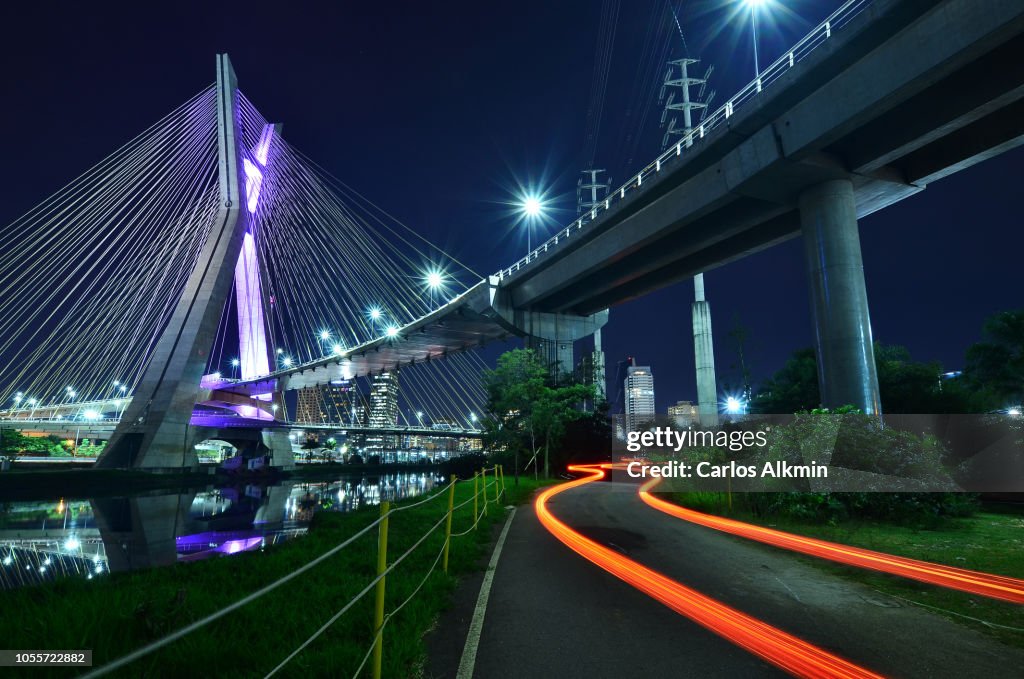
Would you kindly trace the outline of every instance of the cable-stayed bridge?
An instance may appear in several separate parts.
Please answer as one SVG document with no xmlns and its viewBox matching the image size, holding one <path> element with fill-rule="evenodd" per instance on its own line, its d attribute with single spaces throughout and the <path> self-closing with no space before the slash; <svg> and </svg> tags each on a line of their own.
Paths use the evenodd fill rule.
<svg viewBox="0 0 1024 679">
<path fill-rule="evenodd" d="M 287 455 L 281 422 L 286 391 L 401 371 L 403 393 L 437 418 L 474 429 L 469 419 L 482 412 L 481 360 L 470 350 L 496 338 L 520 335 L 556 365 L 572 368 L 572 343 L 605 325 L 609 307 L 802 234 L 805 240 L 821 387 L 825 405 L 856 404 L 868 413 L 880 410 L 857 219 L 923 190 L 928 184 L 1022 143 L 1024 74 L 1014 67 L 1024 50 L 1024 7 L 1014 2 L 851 0 L 604 201 L 511 266 L 484 278 L 419 239 L 285 142 L 281 126 L 269 123 L 239 90 L 227 56 L 218 57 L 218 81 L 13 224 L 1 237 L 0 351 L 7 360 L 0 381 L 7 419 L 31 419 L 44 403 L 81 418 L 83 397 L 121 408 L 102 463 L 110 466 L 189 467 L 192 441 L 250 432 L 283 463 Z M 230 377 L 223 351 L 238 341 Z M 248 426 L 222 433 L 242 417 Z"/>
</svg>

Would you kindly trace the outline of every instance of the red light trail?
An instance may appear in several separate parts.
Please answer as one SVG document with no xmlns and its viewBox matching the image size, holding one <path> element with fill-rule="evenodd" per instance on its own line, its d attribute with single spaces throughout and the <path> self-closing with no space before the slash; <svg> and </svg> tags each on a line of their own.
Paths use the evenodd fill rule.
<svg viewBox="0 0 1024 679">
<path fill-rule="evenodd" d="M 586 472 L 589 476 L 548 489 L 536 498 L 535 507 L 538 518 L 548 531 L 571 549 L 601 568 L 718 635 L 790 673 L 802 677 L 876 678 L 881 676 L 728 606 L 589 539 L 554 517 L 545 504 L 549 499 L 558 494 L 603 478 L 605 473 L 599 466 L 569 466 L 570 471 Z"/>
<path fill-rule="evenodd" d="M 1024 605 L 1024 580 L 931 563 L 797 535 L 691 510 L 655 497 L 648 491 L 662 479 L 654 479 L 641 486 L 639 493 L 642 500 L 655 509 L 687 521 L 724 532 L 785 549 L 841 563 L 904 577 L 939 586 Z"/>
</svg>

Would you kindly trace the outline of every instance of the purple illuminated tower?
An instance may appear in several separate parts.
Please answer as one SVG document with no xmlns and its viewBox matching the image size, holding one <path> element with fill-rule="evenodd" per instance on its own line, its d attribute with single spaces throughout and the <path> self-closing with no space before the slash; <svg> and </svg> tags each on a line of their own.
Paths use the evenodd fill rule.
<svg viewBox="0 0 1024 679">
<path fill-rule="evenodd" d="M 240 374 L 243 379 L 249 379 L 268 374 L 270 370 L 271 360 L 265 316 L 258 257 L 255 240 L 250 230 L 245 233 L 241 252 L 236 265 L 234 276 L 238 318 Z M 243 157 L 243 165 L 246 178 L 246 201 L 248 212 L 254 215 L 258 207 L 260 194 L 264 179 L 264 172 L 268 164 L 273 137 L 280 132 L 280 126 L 267 124 L 263 129 L 259 143 L 254 152 L 255 162 Z M 261 399 L 270 401 L 271 395 L 262 395 Z"/>
<path fill-rule="evenodd" d="M 274 126 L 266 126 L 251 160 L 240 150 L 241 126 L 237 80 L 227 55 L 218 55 L 215 104 L 217 115 L 219 206 L 209 235 L 168 324 L 156 344 L 148 364 L 130 402 L 96 466 L 122 468 L 177 469 L 197 466 L 194 443 L 210 434 L 189 426 L 193 410 L 200 397 L 201 383 L 214 342 L 220 318 L 234 283 L 237 287 L 242 376 L 249 377 L 269 372 L 269 352 L 256 245 L 250 226 L 250 214 L 257 209 L 264 171 L 271 156 Z M 275 463 L 289 464 L 292 452 L 283 431 L 256 430 L 249 433 L 274 451 Z"/>
</svg>

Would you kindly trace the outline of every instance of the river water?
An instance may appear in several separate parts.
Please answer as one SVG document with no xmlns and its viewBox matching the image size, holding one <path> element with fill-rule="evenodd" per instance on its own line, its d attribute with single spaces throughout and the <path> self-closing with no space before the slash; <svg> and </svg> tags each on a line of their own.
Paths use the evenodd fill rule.
<svg viewBox="0 0 1024 679">
<path fill-rule="evenodd" d="M 371 476 L 347 475 L 328 481 L 278 481 L 276 485 L 239 484 L 182 492 L 149 491 L 130 496 L 8 502 L 0 498 L 0 590 L 13 589 L 65 578 L 93 580 L 118 572 L 261 550 L 275 543 L 305 535 L 316 512 L 350 511 L 386 500 L 393 501 L 414 497 L 431 490 L 444 479 L 433 472 L 397 473 Z"/>
</svg>

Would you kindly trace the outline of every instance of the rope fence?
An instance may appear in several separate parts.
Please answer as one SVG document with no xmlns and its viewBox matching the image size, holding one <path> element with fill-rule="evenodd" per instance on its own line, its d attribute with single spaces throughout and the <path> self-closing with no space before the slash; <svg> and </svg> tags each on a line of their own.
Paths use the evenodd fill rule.
<svg viewBox="0 0 1024 679">
<path fill-rule="evenodd" d="M 331 549 L 277 580 L 231 604 L 164 637 L 83 675 L 83 679 L 104 676 L 152 653 L 252 602 L 318 565 L 377 528 L 378 532 L 377 576 L 372 580 L 265 676 L 273 677 L 372 590 L 376 591 L 374 639 L 353 676 L 357 678 L 372 657 L 373 679 L 381 679 L 384 628 L 420 591 L 441 564 L 443 573 L 448 573 L 448 557 L 452 538 L 464 536 L 477 529 L 490 504 L 500 502 L 505 494 L 504 474 L 501 464 L 473 473 L 473 495 L 455 506 L 454 499 L 457 477 L 453 474 L 448 484 L 437 492 L 413 503 L 392 507 L 390 502 L 382 500 L 378 518 Z M 384 614 L 387 575 L 393 571 L 443 525 L 445 533 L 444 542 L 433 562 L 411 594 L 388 613 Z M 403 553 L 387 565 L 387 534 L 391 516 L 429 503 L 443 496 L 449 497 L 445 513 Z M 453 514 L 472 503 L 473 507 L 473 522 L 466 530 L 455 533 L 451 531 Z M 488 481 L 488 470 L 493 478 Z"/>
</svg>

